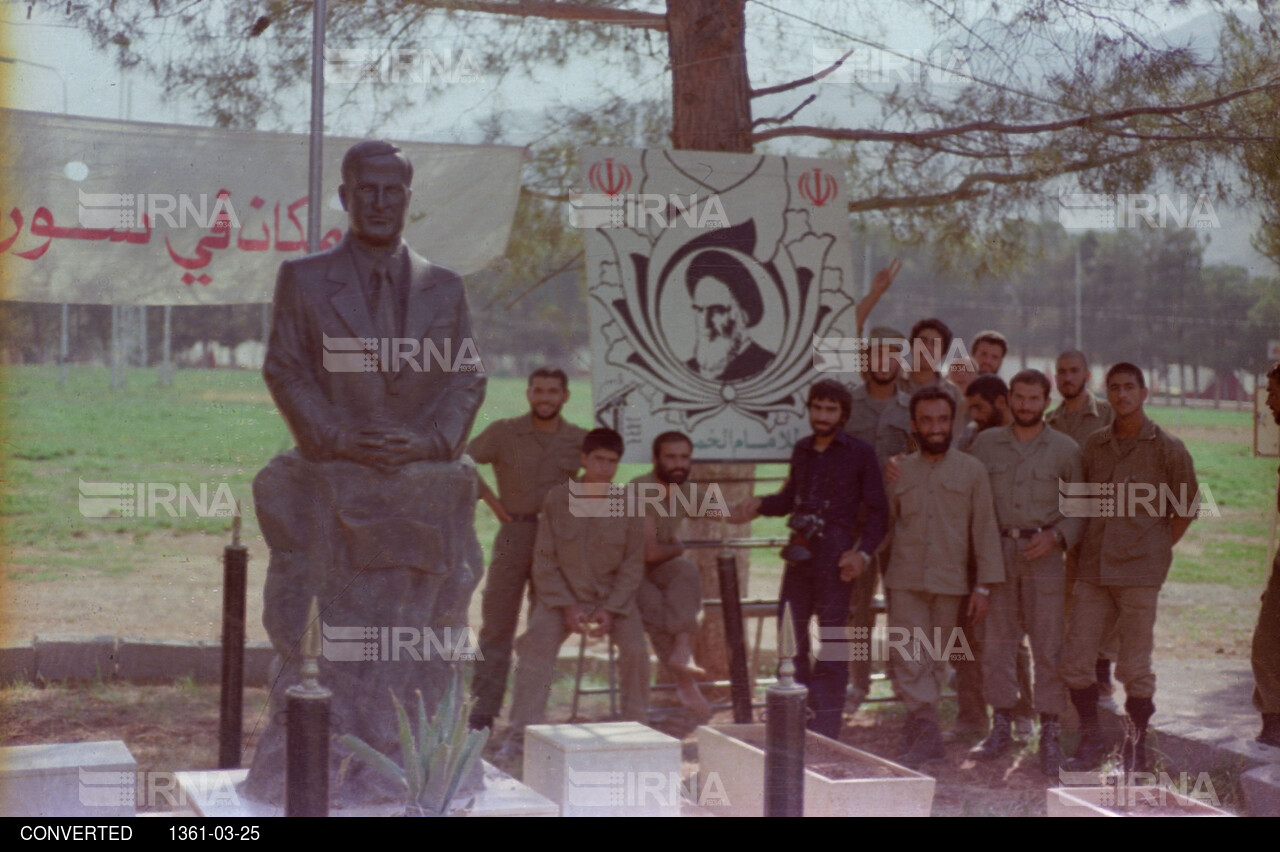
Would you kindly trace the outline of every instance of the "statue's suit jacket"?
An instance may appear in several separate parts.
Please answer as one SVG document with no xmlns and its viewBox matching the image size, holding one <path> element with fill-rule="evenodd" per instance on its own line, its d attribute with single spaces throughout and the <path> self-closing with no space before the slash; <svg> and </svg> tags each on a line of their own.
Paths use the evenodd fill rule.
<svg viewBox="0 0 1280 852">
<path fill-rule="evenodd" d="M 350 234 L 337 247 L 283 263 L 279 270 L 273 304 L 272 329 L 263 371 L 265 382 L 307 461 L 331 461 L 340 431 L 372 424 L 401 425 L 420 434 L 435 435 L 438 444 L 453 459 L 460 455 L 486 389 L 482 368 L 454 372 L 421 353 L 414 360 L 424 368 L 417 370 L 402 365 L 398 371 L 340 372 L 324 368 L 325 338 L 377 338 L 381 336 L 368 309 L 361 282 L 348 243 Z M 401 332 L 405 339 L 434 342 L 435 351 L 455 358 L 465 344 L 473 347 L 470 317 L 462 278 L 451 270 L 431 263 L 408 249 L 409 288 Z"/>
</svg>

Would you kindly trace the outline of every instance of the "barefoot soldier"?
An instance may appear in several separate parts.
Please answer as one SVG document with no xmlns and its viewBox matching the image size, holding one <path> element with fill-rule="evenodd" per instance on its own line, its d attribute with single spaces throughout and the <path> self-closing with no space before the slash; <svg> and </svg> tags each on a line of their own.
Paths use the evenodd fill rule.
<svg viewBox="0 0 1280 852">
<path fill-rule="evenodd" d="M 645 489 L 643 494 L 637 493 L 636 498 L 645 510 L 645 575 L 637 594 L 637 604 L 651 642 L 660 660 L 668 666 L 676 681 L 677 695 L 683 704 L 700 716 L 709 717 L 712 709 L 698 689 L 696 678 L 706 674 L 693 661 L 692 637 L 696 633 L 701 606 L 701 573 L 696 563 L 682 557 L 684 546 L 676 535 L 682 519 L 688 516 L 689 508 L 701 505 L 696 487 L 687 483 L 691 463 L 692 441 L 681 432 L 662 433 L 653 442 L 654 470 L 632 480 L 632 484 Z"/>
</svg>

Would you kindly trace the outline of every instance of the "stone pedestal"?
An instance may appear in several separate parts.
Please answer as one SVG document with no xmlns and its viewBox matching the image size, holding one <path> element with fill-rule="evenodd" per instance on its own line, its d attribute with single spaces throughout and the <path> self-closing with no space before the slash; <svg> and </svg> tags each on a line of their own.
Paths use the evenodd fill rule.
<svg viewBox="0 0 1280 852">
<path fill-rule="evenodd" d="M 561 816 L 679 816 L 681 808 L 681 741 L 635 722 L 529 726 L 525 731 L 524 780 L 531 788 L 559 805 Z"/>
<path fill-rule="evenodd" d="M 278 657 L 278 677 L 272 678 L 269 722 L 259 741 L 245 790 L 251 797 L 275 804 L 284 802 L 285 691 L 300 680 L 301 642 L 312 597 L 319 601 L 322 642 L 319 682 L 332 692 L 331 798 L 334 806 L 394 802 L 403 796 L 395 784 L 354 758 L 339 784 L 338 768 L 348 753 L 335 739 L 350 733 L 397 761 L 401 746 L 391 692 L 412 713 L 420 690 L 428 713 L 433 713 L 456 669 L 475 657 L 476 641 L 466 619 L 471 596 L 484 570 L 474 522 L 477 489 L 474 465 L 469 458 L 447 463 L 417 462 L 388 475 L 347 461 L 309 462 L 293 451 L 276 456 L 254 479 L 255 508 L 271 555 L 265 587 L 263 621 Z"/>
<path fill-rule="evenodd" d="M 132 817 L 136 813 L 137 763 L 123 742 L 115 741 L 20 746 L 0 748 L 0 816 L 16 817 L 80 817 L 99 818 Z"/>
</svg>

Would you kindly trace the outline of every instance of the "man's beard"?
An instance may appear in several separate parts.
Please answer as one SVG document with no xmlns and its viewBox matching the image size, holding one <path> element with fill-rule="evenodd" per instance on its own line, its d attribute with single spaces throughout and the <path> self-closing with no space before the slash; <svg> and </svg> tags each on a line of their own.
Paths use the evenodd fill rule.
<svg viewBox="0 0 1280 852">
<path fill-rule="evenodd" d="M 745 346 L 745 336 L 732 320 L 724 330 L 703 325 L 695 342 L 693 357 L 699 368 L 700 373 L 705 376 L 714 377 L 722 373 Z"/>
<path fill-rule="evenodd" d="M 1042 421 L 1043 416 L 1043 412 L 1037 412 L 1025 418 L 1021 416 L 1015 411 L 1013 415 L 1013 420 L 1018 426 L 1026 428 L 1034 426 Z"/>
<path fill-rule="evenodd" d="M 548 416 L 544 416 L 539 413 L 539 409 L 546 406 L 534 406 L 532 410 L 533 416 L 537 419 L 543 421 L 550 421 L 554 420 L 560 415 L 563 404 L 555 405 L 552 411 Z"/>
<path fill-rule="evenodd" d="M 1082 382 L 1073 389 L 1072 386 L 1064 384 L 1060 382 L 1058 390 L 1065 400 L 1069 400 L 1077 398 L 1084 390 L 1084 383 Z"/>
<path fill-rule="evenodd" d="M 688 479 L 689 471 L 687 468 L 666 468 L 659 464 L 655 464 L 655 473 L 658 479 L 663 483 L 681 485 Z"/>
<path fill-rule="evenodd" d="M 882 387 L 896 384 L 898 376 L 897 371 L 891 372 L 887 378 L 882 379 L 874 372 L 868 370 L 865 374 L 865 379 L 867 383 Z"/>
<path fill-rule="evenodd" d="M 837 434 L 841 429 L 843 425 L 843 421 L 830 424 L 822 423 L 815 423 L 811 421 L 811 429 L 815 437 L 825 437 Z"/>
<path fill-rule="evenodd" d="M 920 432 L 913 432 L 912 436 L 919 448 L 924 452 L 935 455 L 940 455 L 947 452 L 952 442 L 952 433 L 948 432 L 941 436 L 931 440 L 926 438 Z"/>
</svg>

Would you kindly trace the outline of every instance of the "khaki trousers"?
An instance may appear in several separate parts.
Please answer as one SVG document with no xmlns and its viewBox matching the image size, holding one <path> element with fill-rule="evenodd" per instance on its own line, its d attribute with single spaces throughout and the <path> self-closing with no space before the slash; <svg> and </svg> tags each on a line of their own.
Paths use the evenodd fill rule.
<svg viewBox="0 0 1280 852">
<path fill-rule="evenodd" d="M 1024 558 L 1025 540 L 1002 538 L 1006 581 L 992 586 L 982 651 L 983 697 L 994 708 L 1012 709 L 1017 702 L 1019 691 L 1017 667 L 1018 648 L 1024 635 L 1029 638 L 1034 662 L 1034 708 L 1039 713 L 1062 714 L 1066 705 L 1066 693 L 1060 673 L 1060 666 L 1064 634 L 1064 574 L 1063 551 L 1055 546 L 1047 555 L 1031 560 Z"/>
<path fill-rule="evenodd" d="M 1126 698 L 1151 698 L 1155 690 L 1155 675 L 1151 664 L 1159 586 L 1100 586 L 1084 580 L 1076 580 L 1073 605 L 1063 656 L 1062 677 L 1069 689 L 1085 689 L 1096 682 L 1095 665 L 1099 650 L 1109 630 L 1117 630 L 1119 645 L 1114 677 L 1125 686 Z"/>
<path fill-rule="evenodd" d="M 646 569 L 644 578 L 637 592 L 636 603 L 643 623 L 659 659 L 665 663 L 671 658 L 676 634 L 695 633 L 698 629 L 698 616 L 702 608 L 701 575 L 698 566 L 685 558 L 675 558 Z"/>
<path fill-rule="evenodd" d="M 548 608 L 535 598 L 530 614 L 526 631 L 516 642 L 516 670 L 510 717 L 513 729 L 522 730 L 526 725 L 543 723 L 547 703 L 555 676 L 555 662 L 559 649 L 571 633 L 564 624 L 562 610 Z M 610 634 L 619 652 L 618 671 L 623 719 L 646 723 L 649 695 L 649 656 L 641 618 L 633 606 L 627 616 L 614 615 Z"/>
<path fill-rule="evenodd" d="M 1263 594 L 1258 621 L 1253 638 L 1251 660 L 1256 683 L 1253 695 L 1253 705 L 1261 713 L 1280 713 L 1280 552 L 1278 550 L 1267 586 Z"/>
<path fill-rule="evenodd" d="M 960 602 L 965 596 L 933 594 L 922 591 L 891 589 L 888 593 L 888 656 L 897 689 L 910 713 L 916 717 L 935 718 L 937 704 L 946 680 L 947 662 L 943 653 L 956 626 Z M 940 646 L 935 649 L 916 641 L 918 637 Z"/>
<path fill-rule="evenodd" d="M 1067 551 L 1065 563 L 1066 574 L 1065 589 L 1065 601 L 1066 621 L 1069 623 L 1074 600 L 1074 587 L 1076 582 L 1080 544 L 1078 543 Z M 1114 627 L 1105 636 L 1099 652 L 1100 657 L 1113 662 L 1117 659 L 1119 642 L 1117 631 Z"/>
<path fill-rule="evenodd" d="M 529 584 L 537 526 L 536 522 L 518 521 L 502 524 L 494 541 L 493 556 L 482 597 L 481 624 L 479 639 L 480 654 L 475 664 L 472 691 L 475 700 L 473 714 L 494 717 L 500 713 L 509 674 L 513 646 L 521 607 Z"/>
</svg>

